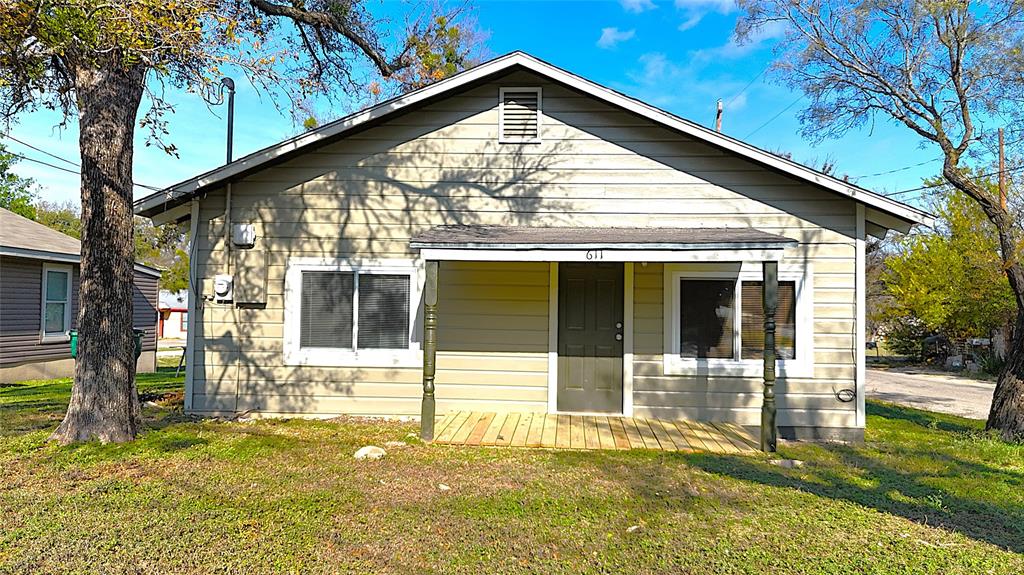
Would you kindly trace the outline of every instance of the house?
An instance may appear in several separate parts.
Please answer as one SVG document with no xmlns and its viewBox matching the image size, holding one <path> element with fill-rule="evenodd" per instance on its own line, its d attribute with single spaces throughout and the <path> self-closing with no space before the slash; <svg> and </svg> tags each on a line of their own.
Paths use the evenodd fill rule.
<svg viewBox="0 0 1024 575">
<path fill-rule="evenodd" d="M 159 315 L 159 326 L 158 333 L 159 339 L 184 340 L 187 334 L 188 304 L 188 290 L 182 290 L 175 292 L 167 290 L 160 290 L 158 307 Z"/>
<path fill-rule="evenodd" d="M 74 376 L 74 361 L 71 357 L 68 331 L 76 328 L 79 306 L 80 241 L 4 209 L 0 208 L 0 382 L 7 383 L 32 379 L 44 379 Z M 142 352 L 136 368 L 141 372 L 153 372 L 156 368 L 156 303 L 160 271 L 137 263 L 134 274 L 133 315 L 135 328 L 146 331 L 142 341 Z"/>
<path fill-rule="evenodd" d="M 773 415 L 783 438 L 862 438 L 864 423 L 865 238 L 933 222 L 929 214 L 712 131 L 517 51 L 290 139 L 139 200 L 135 212 L 159 222 L 189 220 L 194 241 L 191 273 L 197 297 L 189 299 L 186 410 L 199 414 L 418 416 L 428 438 L 434 417 L 454 411 L 596 413 L 757 425 Z M 764 339 L 773 337 L 778 360 L 764 359 Z"/>
</svg>

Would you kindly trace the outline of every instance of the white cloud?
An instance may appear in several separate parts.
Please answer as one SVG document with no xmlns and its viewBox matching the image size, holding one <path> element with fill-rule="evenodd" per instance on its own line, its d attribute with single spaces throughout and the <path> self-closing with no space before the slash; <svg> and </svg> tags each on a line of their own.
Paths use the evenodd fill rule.
<svg viewBox="0 0 1024 575">
<path fill-rule="evenodd" d="M 620 43 L 629 40 L 635 36 L 635 30 L 621 31 L 616 27 L 607 27 L 602 29 L 601 36 L 597 42 L 597 46 L 603 49 L 609 49 L 613 48 Z"/>
<path fill-rule="evenodd" d="M 657 6 L 650 0 L 620 0 L 620 3 L 625 11 L 635 13 L 641 13 L 646 11 L 655 9 Z"/>
<path fill-rule="evenodd" d="M 712 12 L 716 12 L 720 14 L 729 14 L 737 9 L 735 0 L 675 0 L 675 7 L 684 14 L 684 21 L 677 27 L 681 31 L 686 31 L 696 26 L 708 14 Z"/>
</svg>

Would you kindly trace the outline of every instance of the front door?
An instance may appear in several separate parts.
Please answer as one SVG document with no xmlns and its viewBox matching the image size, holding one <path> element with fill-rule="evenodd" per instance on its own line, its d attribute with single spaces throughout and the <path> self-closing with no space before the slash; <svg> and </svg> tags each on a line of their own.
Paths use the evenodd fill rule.
<svg viewBox="0 0 1024 575">
<path fill-rule="evenodd" d="M 623 263 L 582 263 L 564 262 L 559 265 L 559 292 L 557 407 L 558 411 L 622 413 L 623 324 Z"/>
</svg>

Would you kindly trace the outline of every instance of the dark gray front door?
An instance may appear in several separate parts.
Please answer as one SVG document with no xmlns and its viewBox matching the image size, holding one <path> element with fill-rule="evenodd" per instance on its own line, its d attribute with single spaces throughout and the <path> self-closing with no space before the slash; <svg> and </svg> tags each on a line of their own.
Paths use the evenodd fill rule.
<svg viewBox="0 0 1024 575">
<path fill-rule="evenodd" d="M 559 264 L 559 296 L 557 404 L 558 411 L 622 413 L 623 322 L 623 265 L 619 263 L 566 263 Z"/>
</svg>

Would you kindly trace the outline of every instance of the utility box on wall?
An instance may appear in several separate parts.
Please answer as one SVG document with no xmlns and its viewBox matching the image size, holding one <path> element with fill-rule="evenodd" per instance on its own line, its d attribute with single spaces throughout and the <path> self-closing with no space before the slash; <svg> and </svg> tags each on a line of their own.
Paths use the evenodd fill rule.
<svg viewBox="0 0 1024 575">
<path fill-rule="evenodd" d="M 235 304 L 252 305 L 266 305 L 267 267 L 267 252 L 262 249 L 251 249 L 243 250 L 235 249 L 233 253 L 233 259 L 234 283 L 233 287 Z"/>
</svg>

